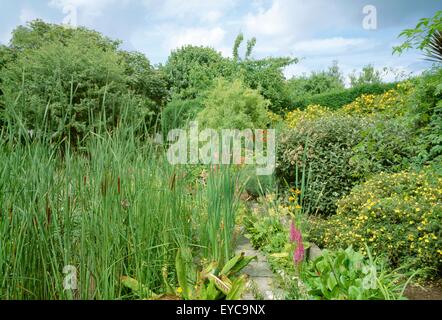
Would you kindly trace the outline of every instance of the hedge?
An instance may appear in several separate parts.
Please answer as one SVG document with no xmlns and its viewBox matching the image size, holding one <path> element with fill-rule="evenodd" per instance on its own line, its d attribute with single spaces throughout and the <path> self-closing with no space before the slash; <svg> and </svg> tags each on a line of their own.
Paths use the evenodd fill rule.
<svg viewBox="0 0 442 320">
<path fill-rule="evenodd" d="M 397 85 L 397 83 L 382 83 L 380 84 L 373 84 L 363 85 L 351 88 L 350 89 L 336 90 L 322 94 L 314 95 L 310 97 L 301 98 L 292 102 L 291 110 L 296 109 L 304 109 L 310 105 L 319 105 L 330 108 L 335 110 L 340 108 L 352 102 L 359 97 L 364 94 L 376 94 L 374 95 L 382 94 L 389 90 L 394 89 Z"/>
</svg>

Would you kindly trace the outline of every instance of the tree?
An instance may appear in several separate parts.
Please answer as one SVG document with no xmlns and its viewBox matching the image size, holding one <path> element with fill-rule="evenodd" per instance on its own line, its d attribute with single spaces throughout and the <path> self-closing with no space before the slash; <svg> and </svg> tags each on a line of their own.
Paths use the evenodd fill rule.
<svg viewBox="0 0 442 320">
<path fill-rule="evenodd" d="M 400 33 L 399 38 L 405 38 L 405 41 L 400 45 L 393 48 L 393 53 L 401 54 L 406 51 L 410 49 L 415 48 L 419 50 L 424 51 L 427 56 L 433 57 L 431 44 L 434 44 L 436 40 L 440 37 L 440 33 L 442 30 L 442 11 L 437 11 L 433 17 L 429 18 L 424 18 L 419 21 L 415 28 L 405 30 Z"/>
<path fill-rule="evenodd" d="M 351 86 L 354 87 L 367 84 L 377 84 L 382 83 L 382 76 L 381 72 L 377 70 L 371 65 L 368 65 L 363 67 L 362 71 L 357 75 L 355 71 L 351 74 L 349 75 L 350 81 Z"/>
<path fill-rule="evenodd" d="M 233 49 L 234 77 L 239 77 L 251 88 L 259 91 L 261 95 L 270 101 L 270 109 L 275 112 L 281 112 L 290 103 L 287 87 L 287 82 L 283 72 L 286 67 L 299 61 L 296 58 L 286 57 L 275 58 L 271 57 L 262 59 L 252 59 L 253 50 L 256 44 L 256 37 L 248 40 L 244 59 L 239 58 L 239 48 L 244 40 L 244 36 L 241 32 L 235 40 Z"/>
<path fill-rule="evenodd" d="M 435 62 L 442 62 L 442 31 L 438 31 L 433 34 L 431 39 L 428 45 L 428 49 L 426 53 L 427 59 L 427 60 Z"/>
<path fill-rule="evenodd" d="M 167 79 L 171 95 L 179 97 L 181 99 L 194 99 L 210 88 L 216 78 L 228 75 L 232 73 L 231 64 L 228 59 L 222 57 L 220 53 L 211 48 L 194 46 L 188 45 L 176 50 L 172 52 L 163 68 L 163 71 Z"/>
<path fill-rule="evenodd" d="M 137 52 L 133 52 L 119 51 L 119 55 L 123 57 L 125 69 L 126 81 L 129 88 L 139 95 L 146 96 L 153 101 L 160 107 L 164 106 L 168 97 L 167 80 L 162 71 L 154 68 L 144 54 Z"/>
<path fill-rule="evenodd" d="M 340 69 L 337 61 L 333 61 L 333 63 L 326 71 L 313 72 L 308 76 L 294 77 L 290 80 L 288 85 L 290 92 L 291 100 L 295 100 L 302 97 L 325 93 L 330 91 L 342 89 L 344 88 L 344 83 L 342 73 Z"/>
<path fill-rule="evenodd" d="M 158 71 L 154 69 L 143 55 L 136 53 L 129 53 L 119 49 L 119 42 L 111 40 L 94 31 L 83 28 L 71 29 L 37 20 L 15 29 L 9 47 L 0 49 L 0 60 L 6 64 L 0 74 L 0 88 L 4 94 L 0 99 L 3 120 L 17 126 L 19 131 L 26 134 L 29 130 L 47 137 L 52 141 L 59 142 L 69 138 L 73 144 L 81 141 L 90 132 L 101 128 L 111 130 L 124 117 L 133 120 L 133 125 L 150 125 L 153 115 L 158 112 L 167 92 L 165 83 Z"/>
<path fill-rule="evenodd" d="M 37 49 L 50 43 L 57 42 L 57 43 L 66 44 L 74 38 L 84 38 L 89 40 L 83 45 L 98 47 L 104 50 L 116 51 L 122 43 L 118 40 L 113 40 L 100 34 L 99 32 L 82 27 L 74 28 L 68 28 L 62 25 L 53 24 L 47 23 L 38 19 L 28 23 L 26 26 L 19 26 L 13 31 L 10 46 L 13 50 L 18 51 Z"/>
<path fill-rule="evenodd" d="M 239 54 L 239 48 L 244 39 L 244 37 L 242 33 L 239 33 L 235 40 L 233 48 L 233 58 L 236 62 L 237 61 L 240 59 Z"/>
</svg>

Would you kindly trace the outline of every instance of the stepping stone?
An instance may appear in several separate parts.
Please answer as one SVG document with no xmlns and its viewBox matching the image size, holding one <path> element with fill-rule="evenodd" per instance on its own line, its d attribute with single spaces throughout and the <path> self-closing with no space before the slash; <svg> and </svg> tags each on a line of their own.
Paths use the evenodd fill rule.
<svg viewBox="0 0 442 320">
<path fill-rule="evenodd" d="M 277 288 L 276 277 L 269 267 L 266 257 L 253 248 L 249 240 L 242 235 L 238 238 L 238 245 L 236 250 L 237 254 L 243 252 L 248 256 L 257 256 L 258 259 L 251 262 L 243 271 L 244 274 L 248 275 L 249 279 L 248 284 L 248 289 L 242 298 L 245 300 L 255 300 L 259 299 L 270 300 L 282 299 L 284 296 L 284 292 L 280 289 Z"/>
</svg>

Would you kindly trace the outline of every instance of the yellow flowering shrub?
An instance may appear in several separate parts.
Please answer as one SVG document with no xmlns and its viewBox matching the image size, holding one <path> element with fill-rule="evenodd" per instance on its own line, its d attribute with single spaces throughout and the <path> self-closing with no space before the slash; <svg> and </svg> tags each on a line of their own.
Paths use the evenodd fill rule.
<svg viewBox="0 0 442 320">
<path fill-rule="evenodd" d="M 409 82 L 405 82 L 397 85 L 395 89 L 391 89 L 380 95 L 368 94 L 363 94 L 351 103 L 343 107 L 340 111 L 347 114 L 360 115 L 369 115 L 379 113 L 387 113 L 393 116 L 402 116 L 405 110 L 404 106 L 409 95 L 413 88 L 412 84 Z"/>
<path fill-rule="evenodd" d="M 442 213 L 442 174 L 429 169 L 419 172 L 404 172 L 392 174 L 381 173 L 363 184 L 355 187 L 349 195 L 338 201 L 337 214 L 326 220 L 312 221 L 312 235 L 315 241 L 328 248 L 346 248 L 349 244 L 364 251 L 364 243 L 369 244 L 374 254 L 385 254 L 394 266 L 409 262 L 413 263 L 414 267 L 429 267 L 435 270 L 442 270 L 442 241 L 441 237 Z"/>
<path fill-rule="evenodd" d="M 333 112 L 329 108 L 318 105 L 310 105 L 304 110 L 297 109 L 287 113 L 285 118 L 286 124 L 291 128 L 295 128 L 300 122 L 304 120 L 308 120 L 308 121 L 317 119 L 330 114 Z"/>
</svg>

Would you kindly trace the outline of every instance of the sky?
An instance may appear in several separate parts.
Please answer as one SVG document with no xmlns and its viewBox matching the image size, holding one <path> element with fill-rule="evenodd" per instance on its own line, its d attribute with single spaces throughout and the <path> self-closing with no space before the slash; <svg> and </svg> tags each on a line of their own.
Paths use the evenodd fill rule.
<svg viewBox="0 0 442 320">
<path fill-rule="evenodd" d="M 18 26 L 37 18 L 53 23 L 67 23 L 79 25 L 96 30 L 109 37 L 122 40 L 124 49 L 143 52 L 154 64 L 164 63 L 171 51 L 187 44 L 200 45 L 212 47 L 226 56 L 231 56 L 234 39 L 241 31 L 247 40 L 256 36 L 257 42 L 253 55 L 256 59 L 271 56 L 287 56 L 301 58 L 300 62 L 287 68 L 285 72 L 287 78 L 325 69 L 337 60 L 341 69 L 347 75 L 355 70 L 359 71 L 364 65 L 371 64 L 380 70 L 387 66 L 396 71 L 383 74 L 385 80 L 394 80 L 395 74 L 418 74 L 429 66 L 418 51 L 410 51 L 400 56 L 392 55 L 392 47 L 400 43 L 398 36 L 403 29 L 414 27 L 420 18 L 432 16 L 438 10 L 442 10 L 442 0 L 231 0 L 32 0 L 0 0 L 0 43 L 7 44 L 11 36 L 11 31 Z"/>
</svg>

